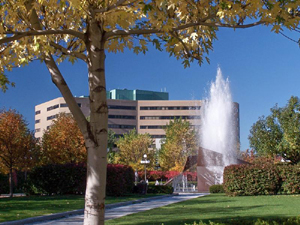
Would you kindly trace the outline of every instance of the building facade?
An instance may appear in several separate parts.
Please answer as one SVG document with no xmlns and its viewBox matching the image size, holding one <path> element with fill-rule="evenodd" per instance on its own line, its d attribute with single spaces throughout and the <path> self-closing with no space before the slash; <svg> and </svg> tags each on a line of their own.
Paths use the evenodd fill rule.
<svg viewBox="0 0 300 225">
<path fill-rule="evenodd" d="M 164 129 L 168 123 L 176 118 L 186 119 L 192 126 L 199 130 L 201 126 L 201 110 L 202 100 L 183 100 L 179 101 L 175 100 L 168 100 L 168 94 L 165 92 L 155 92 L 136 90 L 122 90 L 116 89 L 107 94 L 108 114 L 108 128 L 113 130 L 118 138 L 119 137 L 133 129 L 136 129 L 138 133 L 149 133 L 155 142 L 155 147 L 159 150 L 161 143 L 161 139 L 165 138 L 165 131 Z M 62 97 L 35 106 L 35 138 L 41 138 L 45 130 L 49 129 L 54 119 L 55 120 L 59 113 L 70 113 L 69 109 Z M 76 101 L 87 118 L 90 114 L 89 107 L 89 98 L 84 96 L 80 97 L 75 97 Z M 239 142 L 239 121 L 238 104 L 235 102 L 237 123 L 236 130 Z"/>
</svg>

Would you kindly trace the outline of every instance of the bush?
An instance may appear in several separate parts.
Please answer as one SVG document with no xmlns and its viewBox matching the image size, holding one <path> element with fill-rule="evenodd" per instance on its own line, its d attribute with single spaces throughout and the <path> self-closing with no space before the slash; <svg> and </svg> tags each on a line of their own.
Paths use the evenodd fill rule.
<svg viewBox="0 0 300 225">
<path fill-rule="evenodd" d="M 14 170 L 13 173 L 13 192 L 15 193 L 19 193 L 23 192 L 25 180 L 25 172 Z M 5 194 L 9 193 L 9 174 L 0 174 L 0 194 Z"/>
<path fill-rule="evenodd" d="M 221 184 L 217 185 L 213 185 L 209 187 L 209 192 L 212 193 L 225 193 L 223 186 L 224 185 L 219 185 Z"/>
<path fill-rule="evenodd" d="M 86 187 L 86 178 L 87 170 L 85 164 L 59 164 L 53 165 L 53 164 L 34 168 L 30 173 L 28 181 L 25 187 L 26 194 L 84 194 Z M 128 166 L 120 165 L 108 164 L 107 169 L 107 177 L 106 194 L 113 196 L 118 196 L 126 194 L 132 192 L 134 184 L 134 172 L 132 168 Z"/>
<path fill-rule="evenodd" d="M 7 174 L 1 174 L 0 172 L 0 194 L 9 193 L 9 179 Z"/>
<path fill-rule="evenodd" d="M 278 165 L 278 167 L 281 179 L 281 187 L 280 192 L 286 194 L 299 194 L 300 192 L 300 165 Z"/>
<path fill-rule="evenodd" d="M 112 196 L 119 196 L 133 192 L 135 177 L 132 167 L 124 165 L 116 164 L 108 164 L 107 169 L 107 179 L 106 194 Z"/>
<path fill-rule="evenodd" d="M 240 195 L 262 195 L 275 194 L 279 191 L 280 187 L 280 178 L 278 168 L 274 165 L 247 165 L 233 165 L 225 167 L 224 172 L 224 183 L 223 187 L 227 195 L 235 196 Z"/>
<path fill-rule="evenodd" d="M 147 193 L 148 187 L 147 183 L 143 181 L 144 182 L 140 182 L 136 184 L 138 185 L 134 186 L 133 191 L 133 193 L 141 194 L 143 195 Z"/>
<path fill-rule="evenodd" d="M 172 186 L 168 185 L 148 185 L 148 189 L 147 193 L 158 194 L 172 194 L 174 190 Z"/>
<path fill-rule="evenodd" d="M 28 177 L 28 181 L 26 187 L 26 191 L 29 195 L 34 193 L 37 194 L 43 193 L 41 194 L 81 194 L 85 192 L 86 182 L 86 166 L 83 164 L 52 164 L 34 168 L 30 173 Z"/>
</svg>

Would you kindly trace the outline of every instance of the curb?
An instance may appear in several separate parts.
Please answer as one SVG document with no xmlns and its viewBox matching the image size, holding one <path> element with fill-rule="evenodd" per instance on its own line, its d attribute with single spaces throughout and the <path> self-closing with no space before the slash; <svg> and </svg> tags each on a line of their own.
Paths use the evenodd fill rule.
<svg viewBox="0 0 300 225">
<path fill-rule="evenodd" d="M 71 216 L 79 215 L 84 213 L 84 209 L 80 209 L 76 210 L 70 211 L 48 215 L 33 217 L 20 220 L 5 222 L 0 223 L 0 225 L 22 225 L 30 223 L 43 222 L 43 221 L 52 220 L 58 219 Z M 173 196 L 180 195 L 177 193 L 175 194 L 158 196 L 154 197 L 138 199 L 136 200 L 110 204 L 106 205 L 105 209 L 111 209 L 123 206 L 125 206 L 142 202 L 144 202 L 159 199 Z"/>
</svg>

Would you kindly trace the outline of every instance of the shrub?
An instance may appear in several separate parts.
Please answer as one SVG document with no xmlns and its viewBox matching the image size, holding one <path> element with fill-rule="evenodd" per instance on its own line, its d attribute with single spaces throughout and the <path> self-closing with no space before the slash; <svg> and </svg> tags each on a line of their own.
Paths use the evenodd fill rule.
<svg viewBox="0 0 300 225">
<path fill-rule="evenodd" d="M 18 193 L 23 192 L 25 180 L 25 172 L 14 170 L 13 173 L 13 191 L 14 193 Z M 0 174 L 0 194 L 9 193 L 9 175 L 7 174 Z"/>
<path fill-rule="evenodd" d="M 217 185 L 213 185 L 209 187 L 209 192 L 212 193 L 225 193 L 223 186 L 224 185 L 219 185 L 221 184 Z"/>
<path fill-rule="evenodd" d="M 25 187 L 26 194 L 84 194 L 86 187 L 86 176 L 87 170 L 85 164 L 58 164 L 54 165 L 52 164 L 34 168 L 29 175 L 29 179 Z M 107 169 L 107 183 L 106 187 L 107 195 L 116 196 L 127 194 L 132 192 L 134 184 L 134 172 L 132 168 L 128 166 L 120 165 L 108 164 Z"/>
<path fill-rule="evenodd" d="M 118 196 L 130 193 L 133 191 L 135 178 L 133 169 L 129 166 L 117 164 L 108 164 L 107 169 L 107 179 L 106 194 L 112 196 Z"/>
<path fill-rule="evenodd" d="M 9 182 L 8 175 L 6 174 L 1 174 L 0 172 L 0 193 L 4 194 L 5 193 L 9 193 Z"/>
<path fill-rule="evenodd" d="M 86 166 L 83 164 L 52 164 L 38 167 L 37 167 L 32 170 L 29 175 L 28 180 L 26 187 L 26 192 L 30 194 L 34 193 L 36 194 L 40 193 L 47 194 L 80 194 L 84 193 L 85 189 L 86 177 Z"/>
<path fill-rule="evenodd" d="M 133 193 L 142 194 L 143 194 L 143 195 L 147 193 L 148 187 L 147 183 L 145 182 L 139 182 L 135 187 L 134 185 Z"/>
<path fill-rule="evenodd" d="M 278 165 L 278 167 L 281 179 L 281 187 L 280 191 L 285 194 L 299 194 L 300 192 L 300 165 Z"/>
<path fill-rule="evenodd" d="M 267 165 L 247 165 L 233 165 L 225 167 L 224 172 L 224 189 L 227 195 L 235 196 L 240 195 L 255 195 L 276 194 L 280 187 L 280 181 L 279 172 L 276 166 L 271 164 Z"/>
<path fill-rule="evenodd" d="M 174 190 L 172 186 L 168 185 L 148 185 L 148 189 L 147 193 L 158 194 L 172 194 Z"/>
</svg>

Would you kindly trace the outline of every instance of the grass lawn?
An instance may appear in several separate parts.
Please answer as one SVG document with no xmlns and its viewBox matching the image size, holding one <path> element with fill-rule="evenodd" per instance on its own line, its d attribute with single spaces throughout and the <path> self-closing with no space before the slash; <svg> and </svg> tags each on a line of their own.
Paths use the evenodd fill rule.
<svg viewBox="0 0 300 225">
<path fill-rule="evenodd" d="M 0 198 L 0 222 L 22 219 L 49 214 L 80 209 L 84 209 L 84 196 L 80 195 L 73 195 L 67 196 L 34 196 L 26 197 L 4 198 Z M 142 198 L 157 196 L 153 194 L 149 194 L 145 195 L 131 195 L 119 197 L 106 197 L 106 204 L 110 204 L 119 202 L 130 201 Z"/>
<path fill-rule="evenodd" d="M 300 215 L 300 195 L 289 195 L 267 196 L 228 197 L 223 194 L 214 194 L 194 199 L 179 203 L 174 204 L 160 208 L 147 211 L 112 220 L 106 221 L 105 225 L 160 225 L 164 222 L 164 225 L 183 225 L 187 223 L 192 225 L 194 221 L 198 222 L 201 220 L 206 223 L 209 221 L 227 223 L 231 225 L 240 225 L 253 224 L 252 221 L 259 218 L 266 219 L 278 219 Z"/>
</svg>

